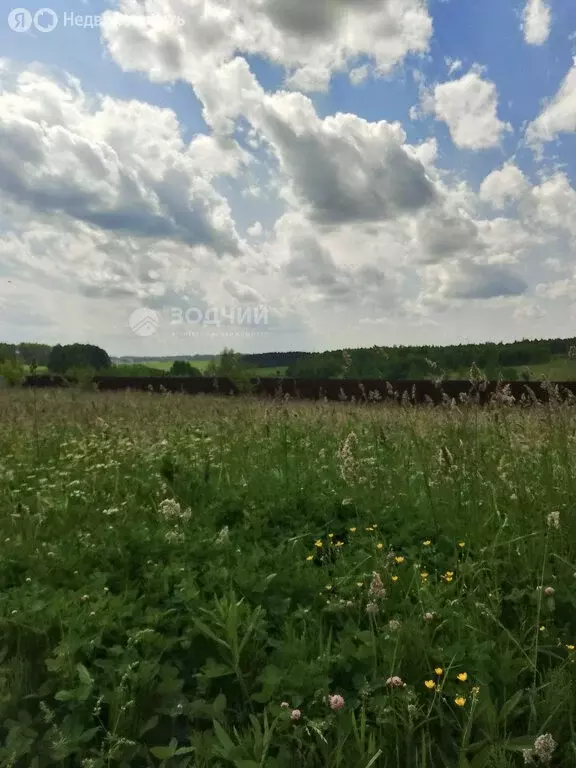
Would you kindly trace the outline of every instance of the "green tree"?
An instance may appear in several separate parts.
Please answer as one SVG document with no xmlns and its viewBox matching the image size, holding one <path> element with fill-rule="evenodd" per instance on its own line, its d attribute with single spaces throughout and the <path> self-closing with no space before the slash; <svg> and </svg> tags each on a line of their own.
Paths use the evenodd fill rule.
<svg viewBox="0 0 576 768">
<path fill-rule="evenodd" d="M 242 362 L 242 356 L 231 348 L 224 348 L 219 357 L 211 361 L 206 370 L 206 375 L 216 377 L 227 378 L 234 382 L 240 391 L 249 391 L 251 385 L 250 381 L 253 375 L 253 371 Z"/>
<path fill-rule="evenodd" d="M 190 362 L 181 360 L 175 360 L 169 372 L 171 376 L 184 376 L 199 377 L 203 374 L 196 368 L 191 365 Z"/>
<path fill-rule="evenodd" d="M 70 345 L 57 345 L 51 350 L 48 362 L 48 367 L 50 371 L 57 373 L 64 374 L 73 369 L 85 369 L 90 368 L 99 371 L 105 370 L 111 368 L 111 361 L 106 351 L 99 347 L 88 344 L 74 344 Z"/>
</svg>

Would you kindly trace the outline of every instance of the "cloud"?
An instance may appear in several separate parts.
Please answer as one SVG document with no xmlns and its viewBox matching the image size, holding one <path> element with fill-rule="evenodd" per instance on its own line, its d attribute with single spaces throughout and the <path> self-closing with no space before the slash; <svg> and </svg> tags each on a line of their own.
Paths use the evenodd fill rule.
<svg viewBox="0 0 576 768">
<path fill-rule="evenodd" d="M 360 55 L 368 56 L 377 74 L 387 74 L 409 54 L 422 54 L 427 51 L 432 32 L 432 21 L 428 13 L 426 0 L 340 0 L 315 2 L 296 0 L 288 3 L 283 0 L 191 0 L 185 4 L 178 0 L 121 0 L 118 11 L 108 11 L 103 15 L 102 30 L 111 54 L 128 71 L 145 71 L 156 81 L 172 81 L 180 77 L 194 83 L 196 74 L 200 68 L 213 69 L 233 58 L 236 53 L 260 55 L 285 68 L 292 87 L 308 90 L 325 90 L 333 73 L 346 70 Z M 162 25 L 146 26 L 138 23 L 143 13 L 181 17 L 185 23 L 179 28 L 166 28 Z"/>
<path fill-rule="evenodd" d="M 72 78 L 59 82 L 37 70 L 28 70 L 8 78 L 0 97 L 0 191 L 39 212 L 59 212 L 103 229 L 139 236 L 178 239 L 190 245 L 207 245 L 219 253 L 238 252 L 239 241 L 227 202 L 210 183 L 209 179 L 221 172 L 234 173 L 244 155 L 229 144 L 218 152 L 207 151 L 213 139 L 196 138 L 188 149 L 183 142 L 177 119 L 172 111 L 135 101 L 123 102 L 108 97 L 89 99 Z"/>
<path fill-rule="evenodd" d="M 536 322 L 545 318 L 547 313 L 545 311 L 540 305 L 529 302 L 520 304 L 514 311 L 513 314 L 513 319 L 520 323 L 531 322 Z"/>
<path fill-rule="evenodd" d="M 544 44 L 549 37 L 551 24 L 551 11 L 545 0 L 526 0 L 526 5 L 523 13 L 522 28 L 526 43 L 539 46 Z"/>
<path fill-rule="evenodd" d="M 286 278 L 295 285 L 298 290 L 307 293 L 312 301 L 318 301 L 328 304 L 335 309 L 341 308 L 347 305 L 352 308 L 357 307 L 375 307 L 389 311 L 394 308 L 397 302 L 398 279 L 392 272 L 373 265 L 356 265 L 336 263 L 327 246 L 321 242 L 312 232 L 300 232 L 289 236 L 288 244 L 289 258 L 283 269 Z"/>
<path fill-rule="evenodd" d="M 500 121 L 497 114 L 498 104 L 498 92 L 495 84 L 482 78 L 480 72 L 474 69 L 459 79 L 436 85 L 429 99 L 424 99 L 423 108 L 427 111 L 434 111 L 437 119 L 447 123 L 452 139 L 457 147 L 474 150 L 488 149 L 499 145 L 504 133 L 512 130 L 511 124 Z"/>
<path fill-rule="evenodd" d="M 573 61 L 573 65 L 564 78 L 557 93 L 536 119 L 529 125 L 526 134 L 527 142 L 534 146 L 544 142 L 553 141 L 559 133 L 576 131 L 576 56 Z"/>
<path fill-rule="evenodd" d="M 528 287 L 525 280 L 504 266 L 476 263 L 470 260 L 463 260 L 441 265 L 433 268 L 428 281 L 427 292 L 424 297 L 425 303 L 440 304 L 449 304 L 453 301 L 466 301 L 477 300 L 484 301 L 501 297 L 512 297 L 524 294 Z"/>
<path fill-rule="evenodd" d="M 480 199 L 491 204 L 498 209 L 502 208 L 509 202 L 519 201 L 527 192 L 530 188 L 530 184 L 520 169 L 512 162 L 508 162 L 501 168 L 490 173 L 483 181 L 480 188 Z"/>
<path fill-rule="evenodd" d="M 226 291 L 234 298 L 243 303 L 252 303 L 265 304 L 265 299 L 258 291 L 251 287 L 231 279 L 227 278 L 223 282 L 222 284 Z"/>
<path fill-rule="evenodd" d="M 478 226 L 463 212 L 452 212 L 439 206 L 429 212 L 418 221 L 418 238 L 422 254 L 421 260 L 425 263 L 436 263 L 444 259 L 452 257 L 458 252 L 468 254 L 475 252 L 481 247 L 478 237 Z"/>
<path fill-rule="evenodd" d="M 384 221 L 406 214 L 412 214 L 434 202 L 436 193 L 423 165 L 409 150 L 404 131 L 399 123 L 378 122 L 371 123 L 355 115 L 343 114 L 319 118 L 310 100 L 305 95 L 282 93 L 265 97 L 262 108 L 253 122 L 270 143 L 280 162 L 281 168 L 288 177 L 295 196 L 308 210 L 311 218 L 320 223 L 334 225 L 354 221 Z"/>
<path fill-rule="evenodd" d="M 262 236 L 263 232 L 263 228 L 261 222 L 257 221 L 250 226 L 247 230 L 248 235 L 254 238 L 258 238 Z"/>
</svg>

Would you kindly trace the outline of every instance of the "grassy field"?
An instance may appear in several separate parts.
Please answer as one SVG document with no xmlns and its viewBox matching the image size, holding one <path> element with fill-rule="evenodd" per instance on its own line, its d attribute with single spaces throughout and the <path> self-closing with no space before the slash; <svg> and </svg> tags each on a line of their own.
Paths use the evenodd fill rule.
<svg viewBox="0 0 576 768">
<path fill-rule="evenodd" d="M 194 768 L 506 768 L 525 764 L 576 767 L 576 412 L 563 407 L 463 409 L 263 402 L 169 395 L 13 391 L 0 391 L 0 638 L 0 766 L 32 767 L 187 766 Z"/>
</svg>

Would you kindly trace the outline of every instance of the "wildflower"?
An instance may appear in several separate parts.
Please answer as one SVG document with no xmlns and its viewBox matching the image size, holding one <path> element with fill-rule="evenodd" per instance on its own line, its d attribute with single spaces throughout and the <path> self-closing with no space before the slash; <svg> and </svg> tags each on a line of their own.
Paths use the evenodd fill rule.
<svg viewBox="0 0 576 768">
<path fill-rule="evenodd" d="M 391 631 L 396 631 L 400 628 L 401 624 L 398 620 L 393 619 L 389 621 L 388 626 Z"/>
<path fill-rule="evenodd" d="M 367 613 L 373 615 L 377 613 L 379 609 L 378 610 L 378 605 L 373 600 L 366 605 L 366 609 Z"/>
<path fill-rule="evenodd" d="M 424 683 L 427 689 L 432 690 L 436 687 L 436 684 L 434 680 L 426 680 Z"/>
<path fill-rule="evenodd" d="M 384 549 L 383 548 L 383 544 L 382 543 L 378 543 L 377 545 L 377 549 L 380 550 Z"/>
<path fill-rule="evenodd" d="M 566 647 L 569 651 L 573 651 L 575 650 L 575 646 L 572 644 L 567 644 Z"/>
<path fill-rule="evenodd" d="M 391 577 L 393 582 L 395 582 L 399 580 L 399 577 L 396 575 L 394 575 Z"/>
<path fill-rule="evenodd" d="M 423 542 L 424 546 L 431 546 L 432 543 L 431 540 L 426 540 Z"/>
<path fill-rule="evenodd" d="M 372 575 L 372 579 L 369 591 L 370 596 L 376 598 L 386 598 L 386 593 L 380 574 L 374 571 Z"/>
<path fill-rule="evenodd" d="M 525 766 L 526 765 L 530 765 L 534 763 L 534 751 L 531 749 L 523 749 L 522 752 L 523 757 Z"/>
<path fill-rule="evenodd" d="M 337 695 L 331 695 L 328 697 L 329 703 L 330 708 L 334 711 L 338 711 L 343 707 L 345 702 L 343 696 L 335 694 Z"/>
<path fill-rule="evenodd" d="M 331 540 L 334 536 L 334 533 L 330 533 L 329 532 L 328 536 Z"/>
<path fill-rule="evenodd" d="M 399 676 L 393 676 L 389 677 L 386 681 L 386 685 L 390 686 L 391 687 L 406 687 L 406 685 Z"/>
<path fill-rule="evenodd" d="M 420 575 L 422 582 L 426 582 L 428 579 L 429 574 L 426 572 L 421 572 Z"/>
<path fill-rule="evenodd" d="M 314 559 L 314 555 L 310 555 L 306 557 L 306 561 L 312 561 Z"/>
<path fill-rule="evenodd" d="M 216 543 L 218 544 L 222 544 L 229 540 L 229 528 L 228 526 L 224 526 L 220 531 L 216 539 Z"/>
<path fill-rule="evenodd" d="M 281 708 L 287 708 L 289 707 L 289 703 L 284 701 L 280 704 Z"/>
<path fill-rule="evenodd" d="M 176 500 L 172 499 L 166 499 L 160 503 L 159 508 L 160 513 L 166 518 L 177 517 L 181 516 L 181 506 Z"/>
<path fill-rule="evenodd" d="M 355 455 L 355 451 L 358 440 L 355 432 L 350 432 L 340 447 L 339 451 L 340 467 L 340 473 L 343 480 L 351 485 L 358 479 L 358 475 L 360 468 L 359 463 Z"/>
<path fill-rule="evenodd" d="M 465 542 L 462 541 L 458 543 L 458 545 L 460 548 L 464 548 L 465 546 Z"/>
<path fill-rule="evenodd" d="M 454 700 L 457 706 L 462 707 L 464 706 L 466 702 L 466 698 L 462 696 L 457 696 Z"/>
<path fill-rule="evenodd" d="M 87 601 L 89 598 L 89 596 L 90 595 L 86 594 L 82 596 L 81 600 L 83 601 Z"/>
<path fill-rule="evenodd" d="M 553 587 L 549 586 L 544 589 L 544 591 L 545 595 L 550 596 L 554 595 L 555 591 Z"/>
<path fill-rule="evenodd" d="M 548 528 L 552 529 L 553 528 L 558 529 L 560 526 L 560 513 L 557 511 L 553 511 L 548 514 L 546 519 Z"/>
<path fill-rule="evenodd" d="M 468 676 L 466 672 L 462 672 L 457 675 L 457 679 L 462 682 L 466 682 L 468 678 Z"/>
<path fill-rule="evenodd" d="M 443 668 L 439 667 L 435 667 L 434 671 L 437 676 L 442 676 L 444 672 Z"/>
<path fill-rule="evenodd" d="M 395 562 L 398 564 L 400 564 L 404 563 L 405 559 L 403 556 L 396 556 L 395 558 Z"/>
<path fill-rule="evenodd" d="M 340 547 L 344 546 L 344 542 L 342 541 L 337 541 L 336 543 L 336 547 Z"/>
<path fill-rule="evenodd" d="M 471 690 L 472 693 L 475 698 L 477 698 L 480 692 L 480 687 L 478 686 L 474 686 Z"/>
<path fill-rule="evenodd" d="M 539 631 L 541 632 L 545 632 L 546 629 L 544 625 L 543 625 L 539 627 Z"/>
<path fill-rule="evenodd" d="M 357 582 L 357 586 L 361 588 L 362 586 L 363 588 L 363 582 Z"/>
<path fill-rule="evenodd" d="M 290 716 L 292 721 L 296 721 L 300 720 L 301 716 L 301 711 L 298 709 L 293 709 Z"/>
<path fill-rule="evenodd" d="M 352 527 L 348 530 L 350 530 L 350 532 L 355 533 L 357 529 L 356 527 Z"/>
<path fill-rule="evenodd" d="M 534 745 L 534 752 L 540 761 L 546 765 L 550 763 L 554 751 L 557 745 L 554 739 L 550 733 L 547 733 L 536 738 Z"/>
<path fill-rule="evenodd" d="M 323 547 L 323 543 L 322 540 L 318 539 L 315 543 L 315 547 L 317 548 L 321 548 Z"/>
<path fill-rule="evenodd" d="M 454 573 L 453 571 L 447 571 L 442 577 L 442 578 L 446 583 L 450 583 L 453 581 Z"/>
<path fill-rule="evenodd" d="M 434 614 L 430 612 L 426 612 L 423 617 L 425 621 L 432 621 L 434 618 Z"/>
</svg>

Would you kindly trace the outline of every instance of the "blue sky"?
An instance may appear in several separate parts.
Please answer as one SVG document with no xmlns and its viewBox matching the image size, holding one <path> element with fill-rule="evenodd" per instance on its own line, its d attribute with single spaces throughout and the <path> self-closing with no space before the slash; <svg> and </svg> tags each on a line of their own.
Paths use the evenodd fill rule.
<svg viewBox="0 0 576 768">
<path fill-rule="evenodd" d="M 576 6 L 567 0 L 428 0 L 338 0 L 317 18 L 303 0 L 279 11 L 273 2 L 206 0 L 121 0 L 117 3 L 49 1 L 60 22 L 52 32 L 16 32 L 0 22 L 0 131 L 0 335 L 8 340 L 88 340 L 105 344 L 114 354 L 177 352 L 190 343 L 183 327 L 168 327 L 166 317 L 178 307 L 218 308 L 230 318 L 229 305 L 265 304 L 271 313 L 265 334 L 237 336 L 246 351 L 282 348 L 326 348 L 375 343 L 412 343 L 567 334 L 566 319 L 575 317 L 574 251 L 576 200 L 576 74 L 571 78 L 575 50 Z M 135 311 L 150 312 L 159 330 L 145 337 L 132 332 L 129 319 Z M 202 324 L 192 329 L 201 352 L 217 352 L 222 340 Z M 64 25 L 64 16 L 103 16 L 101 29 Z M 141 24 L 143 12 L 165 20 L 180 17 L 181 25 Z M 33 15 L 42 4 L 23 6 Z"/>
</svg>

